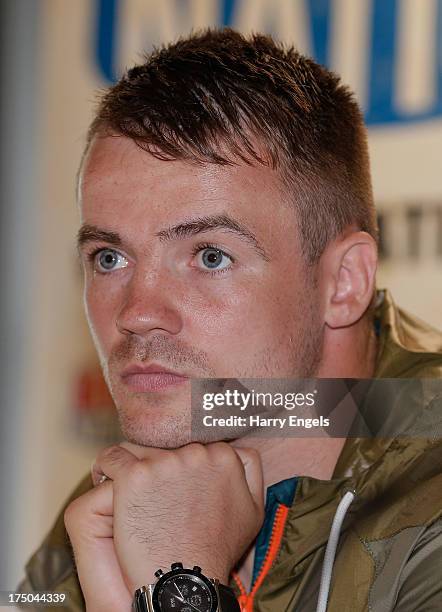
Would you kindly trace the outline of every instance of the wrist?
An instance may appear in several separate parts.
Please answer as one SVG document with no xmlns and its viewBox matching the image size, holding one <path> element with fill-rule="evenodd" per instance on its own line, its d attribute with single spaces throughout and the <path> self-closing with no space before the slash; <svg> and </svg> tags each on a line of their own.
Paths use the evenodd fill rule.
<svg viewBox="0 0 442 612">
<path fill-rule="evenodd" d="M 147 567 L 143 564 L 143 568 L 135 572 L 131 572 L 131 576 L 124 579 L 130 592 L 133 593 L 138 589 L 145 585 L 154 583 L 157 579 L 157 573 L 160 568 L 164 573 L 170 571 L 170 563 L 166 565 L 160 562 L 156 564 L 149 563 Z M 226 566 L 213 564 L 213 560 L 207 563 L 196 555 L 190 558 L 175 556 L 177 558 L 184 558 L 183 567 L 194 567 L 196 564 L 203 569 L 204 575 L 212 579 L 218 580 L 222 584 L 228 585 L 230 574 L 230 568 L 226 568 Z"/>
<path fill-rule="evenodd" d="M 210 576 L 198 566 L 186 567 L 180 562 L 175 562 L 164 572 L 161 567 L 154 573 L 157 580 L 154 584 L 147 583 L 134 591 L 134 602 L 133 609 L 137 612 L 172 612 L 179 606 L 185 606 L 186 611 L 191 607 L 201 612 L 240 612 L 240 608 L 234 592 L 227 585 L 222 583 L 216 577 Z"/>
</svg>

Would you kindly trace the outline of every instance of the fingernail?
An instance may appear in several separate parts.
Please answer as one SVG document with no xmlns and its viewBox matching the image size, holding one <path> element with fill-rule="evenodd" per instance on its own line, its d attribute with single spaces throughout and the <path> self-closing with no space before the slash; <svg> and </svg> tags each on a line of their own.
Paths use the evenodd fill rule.
<svg viewBox="0 0 442 612">
<path fill-rule="evenodd" d="M 94 462 L 91 467 L 91 475 L 94 486 L 98 486 L 97 485 L 102 483 L 107 478 L 100 469 L 95 462 Z"/>
</svg>

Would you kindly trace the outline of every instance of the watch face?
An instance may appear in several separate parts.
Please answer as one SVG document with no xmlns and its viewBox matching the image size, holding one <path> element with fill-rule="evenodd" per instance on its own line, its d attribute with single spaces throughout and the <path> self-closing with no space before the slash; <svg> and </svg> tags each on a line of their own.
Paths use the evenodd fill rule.
<svg viewBox="0 0 442 612">
<path fill-rule="evenodd" d="M 158 582 L 155 587 L 152 598 L 154 609 L 163 612 L 216 612 L 217 608 L 217 599 L 216 592 L 213 586 L 205 577 L 190 570 L 179 570 L 179 572 L 172 571 L 164 575 Z"/>
</svg>

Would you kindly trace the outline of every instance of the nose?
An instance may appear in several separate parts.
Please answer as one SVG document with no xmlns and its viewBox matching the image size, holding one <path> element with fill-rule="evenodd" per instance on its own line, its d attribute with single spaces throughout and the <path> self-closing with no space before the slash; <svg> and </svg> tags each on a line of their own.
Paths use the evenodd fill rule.
<svg viewBox="0 0 442 612">
<path fill-rule="evenodd" d="M 158 273 L 152 274 L 136 273 L 132 278 L 126 289 L 123 302 L 116 318 L 116 325 L 119 332 L 126 335 L 148 336 L 152 332 L 162 331 L 171 334 L 178 334 L 183 326 L 183 320 L 179 309 L 180 297 L 170 278 Z"/>
</svg>

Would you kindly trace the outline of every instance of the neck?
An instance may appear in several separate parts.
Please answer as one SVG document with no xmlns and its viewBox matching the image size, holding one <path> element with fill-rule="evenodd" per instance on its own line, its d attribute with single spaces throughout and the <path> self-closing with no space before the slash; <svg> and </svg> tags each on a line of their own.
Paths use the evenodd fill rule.
<svg viewBox="0 0 442 612">
<path fill-rule="evenodd" d="M 272 485 L 282 480 L 296 476 L 307 476 L 323 480 L 330 480 L 346 438 L 274 438 L 250 438 L 246 436 L 234 441 L 230 444 L 235 447 L 255 448 L 259 453 L 262 461 L 264 485 L 265 492 Z"/>
<path fill-rule="evenodd" d="M 259 452 L 262 460 L 265 496 L 268 487 L 279 481 L 296 476 L 306 476 L 324 480 L 331 479 L 339 457 L 345 442 L 345 438 L 275 438 L 265 439 L 246 436 L 231 442 L 231 446 L 254 448 Z M 360 321 L 357 325 L 347 329 L 334 330 L 326 329 L 324 333 L 324 341 L 322 358 L 315 378 L 369 378 L 374 375 L 377 347 L 376 337 L 370 326 L 368 333 L 366 321 Z M 245 587 L 249 590 L 253 570 L 254 544 L 252 545 L 236 569 Z M 340 356 L 340 360 L 336 360 L 336 355 Z"/>
<path fill-rule="evenodd" d="M 263 439 L 246 435 L 242 438 L 232 441 L 231 446 L 254 448 L 259 452 L 262 462 L 265 488 L 281 480 L 297 475 L 308 476 L 320 479 L 330 479 L 332 475 L 344 443 L 345 438 L 310 438 L 292 437 Z M 375 334 L 367 331 L 366 323 L 362 321 L 355 327 L 338 330 L 325 330 L 324 345 L 322 358 L 315 378 L 371 378 L 374 373 L 377 346 Z M 340 360 L 336 359 L 336 355 L 343 356 Z"/>
</svg>

